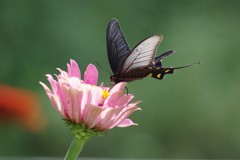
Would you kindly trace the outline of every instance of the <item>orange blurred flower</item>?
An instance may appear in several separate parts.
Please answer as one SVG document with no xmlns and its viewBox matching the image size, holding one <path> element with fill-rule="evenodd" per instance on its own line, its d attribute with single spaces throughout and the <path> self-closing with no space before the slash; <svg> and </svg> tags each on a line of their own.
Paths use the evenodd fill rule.
<svg viewBox="0 0 240 160">
<path fill-rule="evenodd" d="M 18 123 L 30 131 L 40 131 L 44 126 L 44 119 L 42 113 L 40 109 L 39 100 L 37 94 L 27 90 L 13 87 L 8 85 L 0 84 L 0 123 L 5 122 L 11 122 Z"/>
</svg>

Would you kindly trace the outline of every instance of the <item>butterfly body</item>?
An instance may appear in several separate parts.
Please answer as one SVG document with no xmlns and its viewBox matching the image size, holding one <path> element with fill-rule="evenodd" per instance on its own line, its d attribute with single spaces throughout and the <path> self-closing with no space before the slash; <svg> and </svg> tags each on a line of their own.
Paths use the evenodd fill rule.
<svg viewBox="0 0 240 160">
<path fill-rule="evenodd" d="M 121 75 L 115 74 L 110 77 L 110 80 L 114 82 L 114 83 L 125 82 L 129 82 L 142 79 L 146 77 L 149 77 L 161 80 L 164 76 L 166 74 L 173 74 L 174 72 L 174 68 L 170 68 L 158 67 L 153 66 L 149 67 L 141 67 L 137 69 L 131 71 L 125 74 Z"/>
<path fill-rule="evenodd" d="M 110 80 L 116 83 L 123 82 L 128 82 L 140 79 L 147 77 L 152 77 L 161 80 L 165 74 L 170 74 L 174 73 L 174 69 L 178 69 L 187 67 L 192 65 L 192 64 L 180 67 L 174 67 L 176 68 L 170 67 L 166 68 L 162 66 L 162 60 L 166 57 L 176 52 L 173 50 L 169 50 L 165 52 L 159 56 L 155 57 L 157 50 L 159 45 L 163 39 L 163 35 L 156 35 L 146 38 L 140 42 L 131 50 L 130 49 L 124 36 L 119 23 L 116 19 L 112 19 L 109 23 L 107 29 L 107 44 L 108 58 L 113 74 L 110 78 Z"/>
<path fill-rule="evenodd" d="M 110 80 L 114 82 L 116 84 L 120 82 L 129 82 L 141 79 L 143 79 L 143 77 L 124 77 L 120 75 L 112 75 L 111 77 L 110 75 Z"/>
</svg>

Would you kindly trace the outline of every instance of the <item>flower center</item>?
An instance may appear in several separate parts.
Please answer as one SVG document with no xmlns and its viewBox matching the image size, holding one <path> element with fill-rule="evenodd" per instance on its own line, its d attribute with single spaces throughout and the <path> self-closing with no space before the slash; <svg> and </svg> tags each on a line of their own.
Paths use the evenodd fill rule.
<svg viewBox="0 0 240 160">
<path fill-rule="evenodd" d="M 102 90 L 102 98 L 105 99 L 108 97 L 109 93 L 107 90 Z"/>
</svg>

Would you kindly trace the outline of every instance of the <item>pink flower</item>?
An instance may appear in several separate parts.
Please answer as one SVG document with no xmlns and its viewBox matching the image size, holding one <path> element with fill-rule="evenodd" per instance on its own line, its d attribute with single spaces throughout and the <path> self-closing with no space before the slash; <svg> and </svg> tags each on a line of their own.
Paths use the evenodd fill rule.
<svg viewBox="0 0 240 160">
<path fill-rule="evenodd" d="M 128 118 L 133 112 L 140 109 L 137 105 L 140 101 L 132 103 L 129 102 L 135 97 L 131 94 L 123 94 L 125 86 L 128 84 L 123 82 L 117 84 L 111 89 L 107 87 L 103 87 L 103 85 L 97 86 L 98 78 L 98 71 L 93 64 L 89 64 L 84 74 L 84 80 L 81 79 L 81 74 L 78 65 L 74 60 L 70 60 L 70 64 L 67 63 L 68 71 L 66 72 L 58 68 L 60 74 L 55 76 L 58 78 L 55 81 L 51 74 L 46 75 L 51 86 L 50 90 L 44 83 L 40 82 L 47 94 L 52 104 L 57 111 L 67 120 L 75 124 L 84 124 L 87 128 L 91 129 L 95 129 L 99 131 L 103 131 L 111 129 L 115 127 L 127 127 L 132 125 L 136 125 L 133 121 Z"/>
</svg>

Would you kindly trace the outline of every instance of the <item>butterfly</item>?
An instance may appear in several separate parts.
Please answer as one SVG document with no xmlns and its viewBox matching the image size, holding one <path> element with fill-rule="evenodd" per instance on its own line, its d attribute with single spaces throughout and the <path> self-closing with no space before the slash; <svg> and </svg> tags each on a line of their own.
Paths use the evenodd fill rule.
<svg viewBox="0 0 240 160">
<path fill-rule="evenodd" d="M 162 60 L 166 57 L 171 55 L 176 52 L 173 50 L 169 50 L 160 55 L 155 57 L 159 44 L 163 41 L 163 35 L 155 35 L 144 39 L 135 46 L 132 50 L 130 49 L 117 19 L 112 19 L 109 23 L 107 29 L 107 46 L 108 58 L 113 75 L 110 76 L 110 80 L 114 82 L 115 84 L 121 82 L 128 82 L 140 79 L 147 77 L 152 77 L 161 80 L 165 74 L 170 74 L 174 73 L 174 70 L 191 66 L 192 64 L 187 65 L 179 67 L 168 67 L 166 68 L 162 66 Z"/>
</svg>

